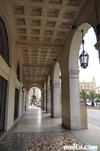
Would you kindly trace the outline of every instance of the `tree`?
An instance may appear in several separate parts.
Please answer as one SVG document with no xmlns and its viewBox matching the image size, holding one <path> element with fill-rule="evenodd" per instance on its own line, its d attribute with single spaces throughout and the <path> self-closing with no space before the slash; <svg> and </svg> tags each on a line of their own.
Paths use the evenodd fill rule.
<svg viewBox="0 0 100 151">
<path fill-rule="evenodd" d="M 85 101 L 85 106 L 86 104 L 86 100 L 88 97 L 87 91 L 83 89 L 82 89 L 80 93 L 80 97 Z"/>
<path fill-rule="evenodd" d="M 92 106 L 94 106 L 94 99 L 97 98 L 97 95 L 94 90 L 90 90 L 88 96 L 89 99 L 92 100 Z"/>
<path fill-rule="evenodd" d="M 95 101 L 97 106 L 99 103 L 100 105 L 100 94 L 97 94 L 97 100 Z"/>
<path fill-rule="evenodd" d="M 100 102 L 100 94 L 97 94 L 97 98 Z"/>
</svg>

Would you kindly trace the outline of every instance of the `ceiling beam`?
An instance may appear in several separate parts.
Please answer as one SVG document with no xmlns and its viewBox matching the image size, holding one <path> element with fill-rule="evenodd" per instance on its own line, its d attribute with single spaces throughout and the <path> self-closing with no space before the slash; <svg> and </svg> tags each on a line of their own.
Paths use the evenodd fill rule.
<svg viewBox="0 0 100 151">
<path fill-rule="evenodd" d="M 36 67 L 43 68 L 51 68 L 53 66 L 43 65 L 24 65 L 23 63 L 23 67 L 27 67 L 38 68 Z"/>
<path fill-rule="evenodd" d="M 61 44 L 54 45 L 50 44 L 52 45 L 44 44 L 37 43 L 37 45 L 35 41 L 35 43 L 33 42 L 23 42 L 17 41 L 16 44 L 20 46 L 26 47 L 27 45 L 27 47 L 40 48 L 52 48 L 56 49 L 61 50 L 64 48 Z"/>
<path fill-rule="evenodd" d="M 31 77 L 29 76 L 36 77 L 44 77 L 44 78 L 48 75 L 35 75 L 29 74 L 31 75 L 25 74 L 25 76 Z"/>
</svg>

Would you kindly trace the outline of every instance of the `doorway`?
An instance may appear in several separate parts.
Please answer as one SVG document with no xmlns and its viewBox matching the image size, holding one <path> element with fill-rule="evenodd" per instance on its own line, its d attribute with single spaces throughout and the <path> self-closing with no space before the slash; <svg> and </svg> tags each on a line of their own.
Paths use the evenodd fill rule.
<svg viewBox="0 0 100 151">
<path fill-rule="evenodd" d="M 15 90 L 15 99 L 14 112 L 14 122 L 18 117 L 18 111 L 19 99 L 19 91 L 16 87 Z"/>
<path fill-rule="evenodd" d="M 5 121 L 5 114 L 6 104 L 6 100 L 7 86 L 7 80 L 2 77 L 1 75 L 0 77 L 0 132 L 3 131 L 4 131 Z"/>
</svg>

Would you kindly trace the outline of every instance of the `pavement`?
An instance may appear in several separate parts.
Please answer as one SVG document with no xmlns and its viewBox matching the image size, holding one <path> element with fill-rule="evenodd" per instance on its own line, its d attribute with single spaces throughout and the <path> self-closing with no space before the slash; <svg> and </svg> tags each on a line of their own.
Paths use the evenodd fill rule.
<svg viewBox="0 0 100 151">
<path fill-rule="evenodd" d="M 6 133 L 1 137 L 0 144 L 0 151 L 60 151 L 69 150 L 67 151 L 73 150 L 73 151 L 77 150 L 81 151 L 86 150 L 82 148 L 79 147 L 86 147 L 86 144 L 88 147 L 86 148 L 88 148 L 87 151 L 100 151 L 100 128 L 94 126 L 90 124 L 88 125 L 88 129 L 76 130 L 71 130 L 63 129 L 61 125 L 61 118 L 51 118 L 49 113 L 45 113 L 47 112 L 41 110 L 41 108 L 33 106 L 30 106 L 26 112 L 21 116 L 16 123 L 11 129 L 11 130 Z M 94 149 L 93 150 L 93 145 L 94 147 L 97 146 L 98 148 L 99 149 Z M 75 148 L 72 148 L 72 149 L 69 147 L 73 147 L 73 143 Z"/>
</svg>

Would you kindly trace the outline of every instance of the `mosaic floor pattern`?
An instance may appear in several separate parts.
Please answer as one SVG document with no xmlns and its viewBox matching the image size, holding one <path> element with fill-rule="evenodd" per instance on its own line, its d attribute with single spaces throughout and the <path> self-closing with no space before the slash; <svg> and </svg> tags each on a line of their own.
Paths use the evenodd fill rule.
<svg viewBox="0 0 100 151">
<path fill-rule="evenodd" d="M 72 146 L 73 144 L 77 144 L 79 146 L 83 146 L 83 144 L 74 137 L 64 129 L 62 128 L 61 123 L 61 118 L 52 118 L 51 119 L 50 114 L 46 113 L 40 109 L 38 108 L 30 108 L 32 109 L 28 109 L 28 110 L 17 122 L 16 126 L 8 136 L 2 141 L 0 141 L 0 151 L 65 151 L 64 148 L 64 146 Z M 77 151 L 74 149 L 66 149 L 66 151 Z M 83 150 L 78 150 L 81 151 L 85 151 Z"/>
<path fill-rule="evenodd" d="M 15 138 L 19 139 L 24 138 L 24 139 L 26 138 L 27 140 L 26 147 L 25 151 L 64 151 L 64 146 L 69 145 L 71 146 L 72 145 L 75 143 L 76 144 L 83 146 L 83 144 L 75 139 L 73 136 L 66 132 L 51 132 L 47 133 L 15 133 L 11 134 L 10 138 L 14 138 L 15 140 Z M 69 151 L 68 149 L 67 151 Z M 74 149 L 73 151 L 75 151 Z"/>
</svg>

